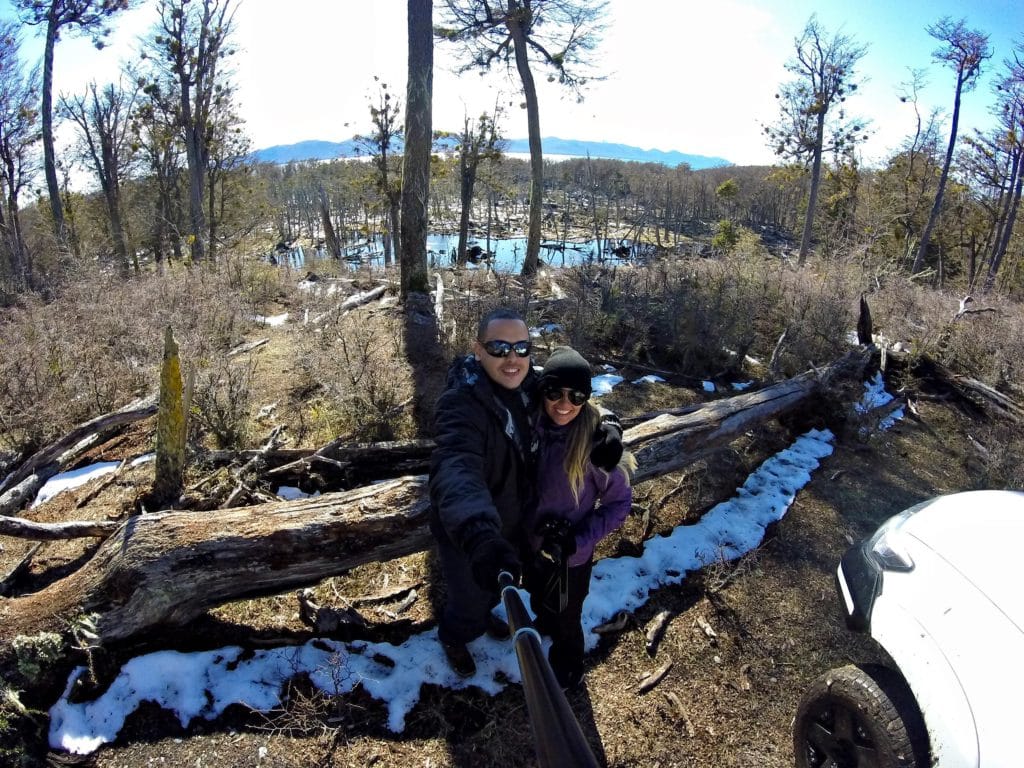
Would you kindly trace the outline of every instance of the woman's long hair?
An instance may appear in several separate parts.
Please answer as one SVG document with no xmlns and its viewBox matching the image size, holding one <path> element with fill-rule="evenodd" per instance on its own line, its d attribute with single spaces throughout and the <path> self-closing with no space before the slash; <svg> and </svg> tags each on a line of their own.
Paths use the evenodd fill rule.
<svg viewBox="0 0 1024 768">
<path fill-rule="evenodd" d="M 588 400 L 569 427 L 564 468 L 574 500 L 578 504 L 579 498 L 593 445 L 593 436 L 602 417 L 599 408 Z M 630 474 L 636 467 L 636 460 L 629 451 L 625 450 L 617 468 L 622 470 L 628 484 L 630 479 Z"/>
</svg>

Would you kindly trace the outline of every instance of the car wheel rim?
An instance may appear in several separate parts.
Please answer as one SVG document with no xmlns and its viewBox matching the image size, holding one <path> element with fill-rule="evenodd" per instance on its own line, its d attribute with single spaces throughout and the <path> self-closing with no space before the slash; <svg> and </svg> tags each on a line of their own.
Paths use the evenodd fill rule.
<svg viewBox="0 0 1024 768">
<path fill-rule="evenodd" d="M 808 721 L 804 747 L 807 764 L 813 768 L 871 768 L 878 765 L 878 752 L 866 724 L 857 712 L 838 702 L 833 702 L 829 705 L 818 707 Z"/>
</svg>

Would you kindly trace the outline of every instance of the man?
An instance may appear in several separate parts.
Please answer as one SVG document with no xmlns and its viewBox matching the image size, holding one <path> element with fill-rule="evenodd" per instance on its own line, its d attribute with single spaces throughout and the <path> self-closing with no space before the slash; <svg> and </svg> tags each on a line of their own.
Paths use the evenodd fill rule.
<svg viewBox="0 0 1024 768">
<path fill-rule="evenodd" d="M 517 582 L 522 571 L 520 552 L 526 551 L 524 514 L 533 504 L 537 444 L 532 425 L 536 405 L 533 396 L 536 380 L 530 361 L 531 343 L 527 326 L 520 313 L 505 308 L 492 311 L 481 319 L 471 355 L 455 360 L 448 372 L 447 388 L 438 401 L 435 413 L 435 448 L 430 468 L 431 529 L 437 541 L 440 564 L 448 593 L 439 623 L 438 635 L 452 668 L 462 676 L 473 676 L 477 667 L 466 645 L 487 631 L 498 637 L 507 636 L 509 629 L 490 612 L 498 597 L 498 574 L 507 570 Z M 621 429 L 611 420 L 599 426 L 598 447 L 592 455 L 593 463 L 610 469 L 616 465 L 622 453 Z"/>
</svg>

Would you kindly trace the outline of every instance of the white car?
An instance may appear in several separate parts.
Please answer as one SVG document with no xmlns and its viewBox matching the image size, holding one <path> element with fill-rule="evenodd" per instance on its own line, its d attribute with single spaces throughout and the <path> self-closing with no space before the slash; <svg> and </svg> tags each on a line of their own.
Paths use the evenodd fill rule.
<svg viewBox="0 0 1024 768">
<path fill-rule="evenodd" d="M 836 571 L 848 628 L 873 637 L 891 663 L 884 665 L 850 665 L 835 669 L 818 678 L 801 700 L 793 726 L 794 750 L 797 767 L 861 767 L 1018 768 L 1024 765 L 1024 588 L 1024 493 L 1011 491 L 974 491 L 941 496 L 914 506 L 889 519 L 872 537 L 848 550 Z"/>
</svg>

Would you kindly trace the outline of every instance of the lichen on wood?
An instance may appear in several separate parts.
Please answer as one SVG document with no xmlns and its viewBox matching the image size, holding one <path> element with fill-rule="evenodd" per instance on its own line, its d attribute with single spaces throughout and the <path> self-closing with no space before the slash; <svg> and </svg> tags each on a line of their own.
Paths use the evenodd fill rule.
<svg viewBox="0 0 1024 768">
<path fill-rule="evenodd" d="M 182 493 L 185 455 L 186 422 L 180 359 L 177 345 L 174 339 L 172 330 L 169 325 L 165 330 L 164 347 L 157 422 L 155 476 L 152 501 L 163 507 L 175 505 Z"/>
</svg>

